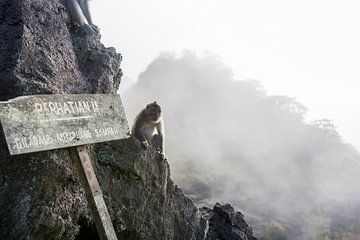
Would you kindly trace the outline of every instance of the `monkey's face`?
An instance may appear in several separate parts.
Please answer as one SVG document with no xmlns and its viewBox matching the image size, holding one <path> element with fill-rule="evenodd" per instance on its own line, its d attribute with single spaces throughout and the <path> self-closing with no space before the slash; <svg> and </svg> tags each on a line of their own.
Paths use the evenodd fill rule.
<svg viewBox="0 0 360 240">
<path fill-rule="evenodd" d="M 155 102 L 148 104 L 146 107 L 145 112 L 148 119 L 154 122 L 156 122 L 160 119 L 161 115 L 161 109 L 160 105 L 156 102 Z"/>
</svg>

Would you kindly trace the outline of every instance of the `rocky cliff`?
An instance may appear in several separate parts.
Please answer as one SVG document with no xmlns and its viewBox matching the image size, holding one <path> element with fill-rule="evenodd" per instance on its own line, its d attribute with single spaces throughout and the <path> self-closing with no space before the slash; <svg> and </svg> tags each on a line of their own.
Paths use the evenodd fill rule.
<svg viewBox="0 0 360 240">
<path fill-rule="evenodd" d="M 252 228 L 245 222 L 244 217 L 241 212 L 236 212 L 233 207 L 229 204 L 222 205 L 218 203 L 216 203 L 213 209 L 211 209 L 203 206 L 200 210 L 203 217 L 203 221 L 205 221 L 205 240 L 216 240 L 220 239 L 233 240 L 245 239 L 252 240 L 257 240 L 253 235 Z"/>
<path fill-rule="evenodd" d="M 112 48 L 106 48 L 101 44 L 98 30 L 91 31 L 87 28 L 72 28 L 67 11 L 57 0 L 0 0 L 0 100 L 7 100 L 18 96 L 40 94 L 90 93 L 117 93 L 122 73 L 120 67 L 122 57 Z M 168 162 L 152 149 L 143 150 L 136 139 L 131 138 L 122 140 L 93 145 L 89 148 L 95 168 L 114 227 L 119 239 L 185 239 L 204 239 L 208 220 L 202 214 L 189 198 L 171 181 Z M 79 176 L 67 149 L 63 149 L 15 156 L 10 156 L 3 136 L 0 136 L 0 239 L 98 239 L 83 190 L 79 182 Z M 239 239 L 250 239 L 251 233 L 247 230 Z"/>
</svg>

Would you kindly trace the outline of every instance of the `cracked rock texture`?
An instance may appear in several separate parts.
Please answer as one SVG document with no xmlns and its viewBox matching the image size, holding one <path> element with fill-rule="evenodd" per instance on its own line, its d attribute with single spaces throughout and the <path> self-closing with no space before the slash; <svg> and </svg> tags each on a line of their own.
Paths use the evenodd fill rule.
<svg viewBox="0 0 360 240">
<path fill-rule="evenodd" d="M 75 28 L 70 25 L 67 10 L 56 0 L 0 0 L 0 100 L 7 100 L 18 96 L 43 94 L 117 93 L 122 73 L 120 66 L 122 58 L 113 48 L 106 48 L 101 43 L 98 28 Z M 168 162 L 152 149 L 143 150 L 137 140 L 131 137 L 122 140 L 92 145 L 89 150 L 118 239 L 166 240 L 171 239 L 187 240 L 204 239 L 206 220 L 190 199 L 171 181 Z M 98 239 L 96 231 L 83 190 L 79 182 L 79 175 L 67 149 L 63 149 L 15 156 L 10 156 L 3 135 L 0 135 L 0 239 L 32 239 L 37 240 Z"/>
</svg>

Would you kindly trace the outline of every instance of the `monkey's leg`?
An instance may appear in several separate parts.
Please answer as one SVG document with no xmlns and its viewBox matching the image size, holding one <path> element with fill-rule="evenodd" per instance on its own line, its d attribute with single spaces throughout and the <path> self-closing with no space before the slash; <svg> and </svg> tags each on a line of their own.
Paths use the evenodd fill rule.
<svg viewBox="0 0 360 240">
<path fill-rule="evenodd" d="M 136 132 L 134 136 L 140 141 L 142 146 L 144 149 L 145 150 L 147 149 L 149 144 L 148 145 L 148 141 L 143 133 L 139 132 Z"/>
<path fill-rule="evenodd" d="M 163 159 L 167 159 L 166 158 L 164 151 L 163 138 L 158 134 L 154 134 L 152 140 L 151 144 L 156 150 L 157 151 L 158 151 Z"/>
<path fill-rule="evenodd" d="M 154 134 L 152 139 L 151 144 L 156 150 L 162 153 L 163 151 L 162 143 L 162 139 L 160 135 L 158 134 Z"/>
<path fill-rule="evenodd" d="M 77 24 L 80 26 L 86 25 L 85 24 L 85 18 L 82 12 L 82 10 L 77 0 L 66 0 L 66 5 L 71 17 L 72 22 Z"/>
</svg>

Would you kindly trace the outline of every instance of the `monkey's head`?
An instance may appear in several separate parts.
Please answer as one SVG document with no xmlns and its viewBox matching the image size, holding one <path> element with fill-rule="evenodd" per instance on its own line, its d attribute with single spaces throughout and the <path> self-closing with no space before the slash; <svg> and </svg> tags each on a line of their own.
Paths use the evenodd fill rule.
<svg viewBox="0 0 360 240">
<path fill-rule="evenodd" d="M 155 101 L 152 103 L 150 103 L 146 105 L 145 112 L 146 117 L 150 120 L 154 122 L 156 122 L 160 121 L 161 115 L 161 108 L 159 104 Z"/>
</svg>

